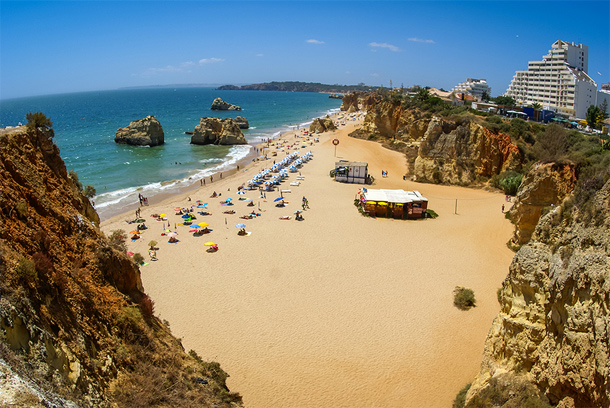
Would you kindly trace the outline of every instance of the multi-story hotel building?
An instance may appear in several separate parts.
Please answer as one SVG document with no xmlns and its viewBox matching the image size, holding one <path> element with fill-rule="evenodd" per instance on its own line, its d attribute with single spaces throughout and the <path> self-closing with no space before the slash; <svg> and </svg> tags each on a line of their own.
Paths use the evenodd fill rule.
<svg viewBox="0 0 610 408">
<path fill-rule="evenodd" d="M 452 89 L 455 94 L 462 93 L 469 94 L 475 97 L 480 100 L 485 91 L 490 97 L 491 93 L 491 88 L 487 84 L 486 79 L 481 79 L 467 78 L 466 82 L 462 82 Z"/>
<path fill-rule="evenodd" d="M 526 105 L 540 104 L 545 109 L 577 118 L 584 118 L 587 110 L 590 105 L 598 104 L 597 83 L 587 74 L 588 66 L 588 45 L 569 43 L 559 40 L 552 45 L 552 49 L 545 55 L 541 61 L 529 61 L 527 70 L 516 72 L 510 85 L 505 95 L 511 97 L 521 104 Z"/>
</svg>

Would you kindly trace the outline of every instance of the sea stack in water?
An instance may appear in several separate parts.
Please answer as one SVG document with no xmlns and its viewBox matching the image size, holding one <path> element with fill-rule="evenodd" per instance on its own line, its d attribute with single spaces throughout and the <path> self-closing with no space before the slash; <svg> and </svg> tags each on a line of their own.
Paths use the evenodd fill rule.
<svg viewBox="0 0 610 408">
<path fill-rule="evenodd" d="M 241 116 L 237 116 L 234 120 L 238 125 L 240 129 L 248 129 L 249 127 L 249 123 L 247 119 L 245 117 Z"/>
<path fill-rule="evenodd" d="M 224 101 L 219 97 L 213 101 L 211 108 L 211 110 L 222 110 L 241 111 L 241 107 L 228 103 Z"/>
<path fill-rule="evenodd" d="M 231 118 L 224 119 L 208 117 L 204 117 L 200 119 L 200 124 L 196 126 L 191 139 L 191 144 L 205 145 L 209 144 L 222 145 L 248 144 L 237 123 Z"/>
<path fill-rule="evenodd" d="M 336 130 L 336 125 L 335 127 L 333 120 L 328 116 L 324 118 L 317 118 L 311 123 L 310 128 L 310 132 L 317 132 L 322 133 L 326 131 Z"/>
<path fill-rule="evenodd" d="M 153 116 L 150 115 L 145 118 L 133 121 L 126 128 L 119 128 L 116 133 L 115 140 L 116 143 L 142 146 L 155 146 L 164 144 L 164 133 L 162 127 L 157 119 Z"/>
</svg>

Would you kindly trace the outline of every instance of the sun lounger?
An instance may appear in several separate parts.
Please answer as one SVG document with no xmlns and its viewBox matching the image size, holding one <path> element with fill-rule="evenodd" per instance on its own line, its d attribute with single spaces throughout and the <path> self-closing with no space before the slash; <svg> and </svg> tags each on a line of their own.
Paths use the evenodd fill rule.
<svg viewBox="0 0 610 408">
<path fill-rule="evenodd" d="M 290 186 L 299 186 L 300 184 L 300 182 L 298 181 L 294 181 L 290 183 Z"/>
<path fill-rule="evenodd" d="M 291 190 L 281 190 L 282 193 L 291 193 Z"/>
<path fill-rule="evenodd" d="M 303 176 L 297 176 L 296 179 L 299 180 L 303 180 L 306 178 Z"/>
</svg>

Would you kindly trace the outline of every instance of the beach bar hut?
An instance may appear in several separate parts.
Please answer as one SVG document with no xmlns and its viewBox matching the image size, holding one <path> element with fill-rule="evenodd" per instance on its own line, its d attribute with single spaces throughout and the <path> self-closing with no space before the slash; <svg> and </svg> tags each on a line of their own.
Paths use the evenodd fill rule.
<svg viewBox="0 0 610 408">
<path fill-rule="evenodd" d="M 335 180 L 341 182 L 361 184 L 365 184 L 367 182 L 368 172 L 368 163 L 364 162 L 359 162 L 343 161 L 343 160 L 335 163 Z"/>
<path fill-rule="evenodd" d="M 374 216 L 403 219 L 424 218 L 427 208 L 428 200 L 417 191 L 394 190 L 384 189 L 363 189 L 360 194 L 360 199 L 366 212 Z"/>
</svg>

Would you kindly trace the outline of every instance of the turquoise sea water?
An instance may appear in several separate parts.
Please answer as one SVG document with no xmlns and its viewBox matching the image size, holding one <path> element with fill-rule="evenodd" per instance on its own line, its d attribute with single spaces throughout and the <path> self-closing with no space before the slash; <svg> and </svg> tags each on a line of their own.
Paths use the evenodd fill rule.
<svg viewBox="0 0 610 408">
<path fill-rule="evenodd" d="M 235 168 L 235 163 L 249 154 L 253 146 L 198 146 L 190 144 L 190 137 L 184 131 L 192 131 L 203 116 L 223 117 L 245 116 L 250 124 L 250 129 L 243 131 L 249 143 L 256 143 L 263 139 L 277 137 L 281 132 L 310 123 L 313 119 L 338 110 L 342 100 L 329 99 L 327 94 L 288 92 L 254 91 L 218 91 L 213 88 L 158 88 L 104 91 L 33 97 L 0 101 L 0 127 L 13 126 L 26 122 L 25 117 L 28 112 L 42 112 L 52 120 L 56 143 L 68 169 L 74 169 L 84 185 L 94 185 L 98 195 L 93 199 L 99 212 L 137 201 L 137 193 L 148 196 L 157 191 L 171 192 L 193 182 L 189 178 L 198 179 L 222 170 Z M 119 145 L 114 142 L 116 130 L 148 115 L 154 115 L 162 125 L 165 136 L 165 145 L 151 148 Z M 210 106 L 216 96 L 243 108 L 240 112 L 211 111 Z"/>
</svg>

